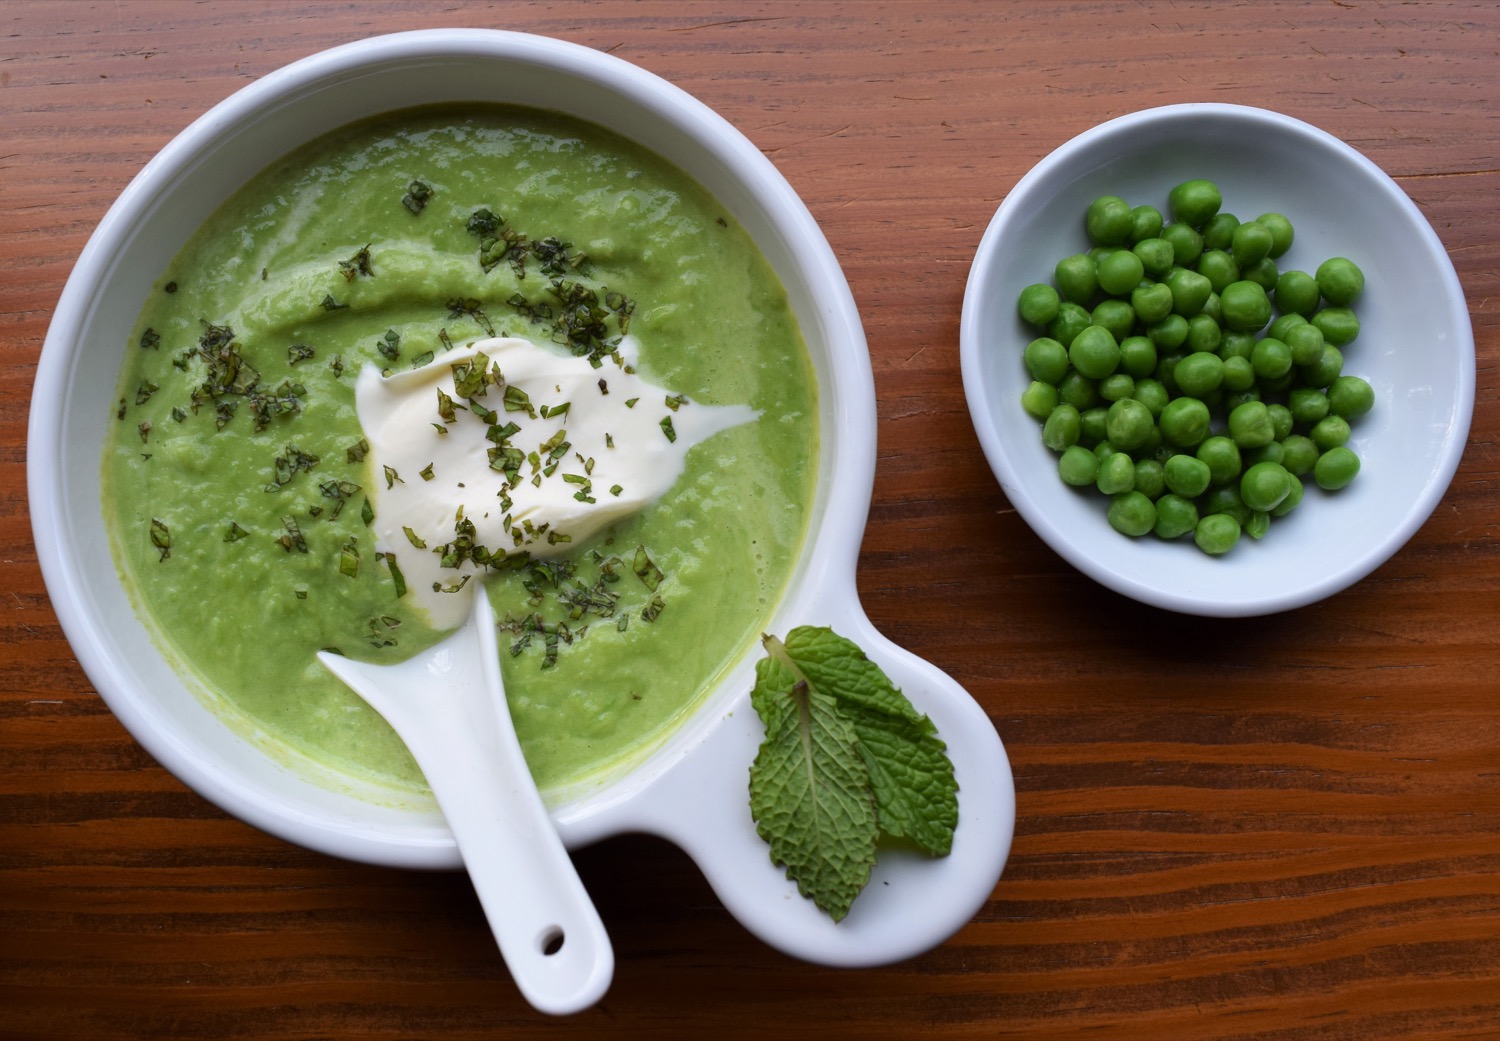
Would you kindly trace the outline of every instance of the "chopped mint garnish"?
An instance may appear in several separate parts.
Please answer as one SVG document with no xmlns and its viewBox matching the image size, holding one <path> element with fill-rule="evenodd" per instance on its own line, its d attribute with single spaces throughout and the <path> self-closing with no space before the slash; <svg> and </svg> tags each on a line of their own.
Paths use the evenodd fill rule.
<svg viewBox="0 0 1500 1041">
<path fill-rule="evenodd" d="M 356 578 L 359 570 L 360 556 L 356 539 L 351 535 L 341 548 L 339 568 L 341 574 L 347 577 Z"/>
<path fill-rule="evenodd" d="M 404 576 L 397 564 L 395 554 L 387 552 L 385 558 L 394 586 L 395 594 L 398 599 L 405 596 L 407 588 Z"/>
<path fill-rule="evenodd" d="M 433 194 L 433 189 L 425 183 L 419 180 L 412 180 L 409 185 L 407 192 L 401 197 L 401 203 L 414 215 L 419 215 Z"/>
<path fill-rule="evenodd" d="M 371 254 L 368 243 L 347 260 L 340 261 L 340 269 L 346 281 L 352 281 L 358 276 L 373 277 L 374 273 L 371 261 Z"/>
<path fill-rule="evenodd" d="M 150 540 L 153 546 L 160 551 L 159 561 L 164 561 L 170 556 L 171 544 L 171 536 L 169 528 L 164 522 L 156 518 L 152 518 L 149 527 Z"/>
</svg>

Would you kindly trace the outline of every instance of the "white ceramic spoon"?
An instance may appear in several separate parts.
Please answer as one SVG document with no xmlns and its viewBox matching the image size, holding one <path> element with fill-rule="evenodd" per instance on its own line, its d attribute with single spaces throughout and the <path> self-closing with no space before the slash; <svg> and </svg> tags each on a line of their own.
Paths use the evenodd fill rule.
<svg viewBox="0 0 1500 1041">
<path fill-rule="evenodd" d="M 422 770 L 450 828 L 508 968 L 525 998 L 540 1011 L 562 1015 L 587 1008 L 600 998 L 611 982 L 615 958 L 606 931 L 557 833 L 526 765 L 505 699 L 491 607 L 481 589 L 465 624 L 434 647 L 397 665 L 371 665 L 320 651 L 318 661 L 381 714 L 401 737 Z"/>
</svg>

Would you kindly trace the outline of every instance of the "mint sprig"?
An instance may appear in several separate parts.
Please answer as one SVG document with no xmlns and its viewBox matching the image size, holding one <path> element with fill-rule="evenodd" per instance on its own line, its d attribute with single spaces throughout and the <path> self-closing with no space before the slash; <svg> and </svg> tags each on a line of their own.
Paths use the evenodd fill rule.
<svg viewBox="0 0 1500 1041">
<path fill-rule="evenodd" d="M 957 783 L 944 745 L 930 720 L 919 712 L 857 645 L 825 627 L 798 627 L 782 641 L 769 635 L 762 638 L 768 656 L 758 662 L 751 700 L 767 731 L 750 773 L 751 810 L 759 833 L 769 844 L 771 857 L 816 905 L 838 922 L 868 881 L 880 842 L 903 839 L 935 857 L 948 854 L 957 822 Z"/>
</svg>

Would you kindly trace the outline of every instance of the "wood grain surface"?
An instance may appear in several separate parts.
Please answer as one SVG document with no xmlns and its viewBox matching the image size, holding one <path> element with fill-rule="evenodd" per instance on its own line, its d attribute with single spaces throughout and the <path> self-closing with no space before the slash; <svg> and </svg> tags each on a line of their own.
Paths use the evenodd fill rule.
<svg viewBox="0 0 1500 1041">
<path fill-rule="evenodd" d="M 1126 1038 L 1283 1041 L 1500 1038 L 1500 186 L 1500 4 L 1315 1 L 1287 3 L 736 3 L 4 2 L 0 20 L 0 1039 L 747 1038 Z M 942 947 L 906 963 L 866 972 L 806 966 L 761 945 L 724 912 L 686 856 L 655 839 L 613 839 L 576 855 L 618 948 L 617 979 L 597 1008 L 561 1021 L 533 1013 L 510 984 L 465 877 L 358 866 L 295 848 L 224 815 L 159 767 L 122 729 L 79 670 L 42 588 L 26 505 L 26 430 L 32 380 L 53 305 L 94 224 L 141 165 L 194 117 L 257 76 L 322 48 L 380 32 L 442 25 L 521 29 L 591 45 L 670 78 L 744 130 L 802 194 L 842 262 L 867 327 L 879 399 L 878 479 L 858 577 L 865 607 L 881 630 L 960 679 L 985 708 L 1012 755 L 1018 788 L 1018 832 L 1006 873 L 975 920 Z M 1209 99 L 1265 105 L 1348 140 L 1394 177 L 1438 230 L 1466 290 L 1478 347 L 1478 398 L 1464 462 L 1436 513 L 1397 556 L 1355 587 L 1313 607 L 1255 621 L 1188 619 L 1141 606 L 1099 587 L 1052 554 L 1009 506 L 983 461 L 964 405 L 956 346 L 964 278 L 986 221 L 1019 177 L 1060 142 L 1108 118 L 1158 104 Z"/>
</svg>

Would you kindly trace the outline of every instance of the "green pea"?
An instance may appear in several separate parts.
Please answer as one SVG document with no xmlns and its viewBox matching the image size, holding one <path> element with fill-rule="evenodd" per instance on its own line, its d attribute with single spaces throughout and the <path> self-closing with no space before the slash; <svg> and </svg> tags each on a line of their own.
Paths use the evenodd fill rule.
<svg viewBox="0 0 1500 1041">
<path fill-rule="evenodd" d="M 1188 332 L 1187 318 L 1175 313 L 1148 328 L 1146 333 L 1159 350 L 1174 350 L 1182 345 L 1186 340 Z"/>
<path fill-rule="evenodd" d="M 1095 485 L 1101 493 L 1112 496 L 1133 490 L 1135 477 L 1135 469 L 1133 461 L 1127 453 L 1116 452 L 1100 462 L 1099 468 L 1095 480 Z"/>
<path fill-rule="evenodd" d="M 1275 287 L 1276 303 L 1283 313 L 1295 313 L 1307 317 L 1313 314 L 1319 306 L 1321 294 L 1314 276 L 1296 269 L 1283 272 L 1278 277 Z"/>
<path fill-rule="evenodd" d="M 1130 292 L 1130 303 L 1138 320 L 1149 325 L 1159 322 L 1171 314 L 1174 301 L 1170 288 L 1165 284 L 1158 282 L 1147 282 L 1139 285 Z"/>
<path fill-rule="evenodd" d="M 1348 485 L 1358 474 L 1360 467 L 1360 460 L 1354 452 L 1345 446 L 1340 445 L 1329 449 L 1320 456 L 1314 468 L 1314 479 L 1320 488 L 1330 491 L 1340 490 Z"/>
<path fill-rule="evenodd" d="M 1257 540 L 1261 539 L 1269 532 L 1271 515 L 1268 511 L 1251 511 L 1243 526 L 1244 533 Z"/>
<path fill-rule="evenodd" d="M 1107 440 L 1102 440 L 1094 446 L 1093 452 L 1101 464 L 1114 455 L 1121 454 L 1119 449 L 1113 444 Z"/>
<path fill-rule="evenodd" d="M 1255 372 L 1249 359 L 1241 356 L 1230 356 L 1224 360 L 1222 387 L 1226 390 L 1233 392 L 1245 391 L 1253 387 L 1256 381 Z"/>
<path fill-rule="evenodd" d="M 1153 529 L 1156 521 L 1156 509 L 1150 498 L 1138 491 L 1132 490 L 1113 496 L 1108 512 L 1108 520 L 1112 527 L 1123 534 L 1133 537 L 1145 535 Z"/>
<path fill-rule="evenodd" d="M 1059 401 L 1070 404 L 1082 412 L 1095 406 L 1099 400 L 1096 380 L 1087 377 L 1076 371 L 1069 371 L 1057 387 Z"/>
<path fill-rule="evenodd" d="M 1060 304 L 1058 291 L 1050 285 L 1039 283 L 1028 286 L 1020 293 L 1018 301 L 1018 311 L 1021 318 L 1032 325 L 1041 327 L 1052 321 L 1056 317 Z"/>
<path fill-rule="evenodd" d="M 1098 262 L 1096 266 L 1097 282 L 1100 289 L 1113 296 L 1127 296 L 1139 284 L 1144 276 L 1144 266 L 1140 258 L 1131 249 L 1117 249 Z"/>
<path fill-rule="evenodd" d="M 1149 410 L 1144 404 L 1131 398 L 1123 398 L 1112 403 L 1108 409 L 1106 419 L 1106 434 L 1109 441 L 1123 450 L 1132 451 L 1145 445 L 1156 424 Z"/>
<path fill-rule="evenodd" d="M 1202 551 L 1211 555 L 1223 555 L 1235 547 L 1241 535 L 1241 526 L 1235 518 L 1224 514 L 1203 516 L 1198 522 L 1194 531 L 1194 541 Z"/>
<path fill-rule="evenodd" d="M 1105 195 L 1094 200 L 1089 206 L 1086 213 L 1086 229 L 1090 240 L 1099 245 L 1116 246 L 1125 242 L 1129 237 L 1134 225 L 1132 209 L 1125 200 L 1117 196 Z"/>
<path fill-rule="evenodd" d="M 1290 492 L 1291 476 L 1279 462 L 1263 461 L 1250 466 L 1241 477 L 1240 492 L 1242 500 L 1253 511 L 1270 511 L 1282 502 Z"/>
<path fill-rule="evenodd" d="M 1201 254 L 1203 247 L 1202 235 L 1193 228 L 1183 223 L 1175 222 L 1167 225 L 1159 236 L 1173 248 L 1174 264 L 1183 267 L 1187 267 L 1195 263 Z"/>
<path fill-rule="evenodd" d="M 1220 297 L 1218 293 L 1211 291 L 1205 300 L 1200 314 L 1209 318 L 1216 324 L 1222 326 L 1222 317 Z"/>
<path fill-rule="evenodd" d="M 1241 223 L 1235 215 L 1220 211 L 1212 217 L 1202 230 L 1205 249 L 1227 251 L 1231 248 L 1233 232 Z"/>
<path fill-rule="evenodd" d="M 1120 354 L 1115 336 L 1105 327 L 1091 324 L 1077 334 L 1068 350 L 1069 358 L 1076 371 L 1089 379 L 1100 379 L 1112 373 L 1118 365 Z"/>
<path fill-rule="evenodd" d="M 1117 342 L 1131 335 L 1136 325 L 1136 314 L 1128 301 L 1117 299 L 1105 299 L 1096 306 L 1091 314 L 1091 323 L 1108 329 Z"/>
<path fill-rule="evenodd" d="M 1156 238 L 1164 225 L 1163 214 L 1154 206 L 1143 204 L 1132 208 L 1132 225 L 1130 241 L 1136 243 Z"/>
<path fill-rule="evenodd" d="M 1272 246 L 1268 255 L 1273 258 L 1279 258 L 1291 248 L 1295 236 L 1293 223 L 1281 213 L 1267 212 L 1255 218 L 1257 223 L 1269 229 L 1272 235 Z"/>
<path fill-rule="evenodd" d="M 1214 182 L 1204 179 L 1193 179 L 1178 184 L 1171 189 L 1168 197 L 1169 211 L 1174 221 L 1183 223 L 1195 228 L 1202 228 L 1218 213 L 1222 205 L 1222 193 Z"/>
<path fill-rule="evenodd" d="M 1230 254 L 1220 249 L 1206 249 L 1197 261 L 1196 270 L 1209 279 L 1214 292 L 1222 293 L 1224 287 L 1240 279 L 1240 266 Z"/>
<path fill-rule="evenodd" d="M 1229 435 L 1240 448 L 1255 448 L 1270 442 L 1274 437 L 1274 430 L 1267 407 L 1262 401 L 1247 401 L 1237 406 L 1230 412 L 1227 424 Z"/>
<path fill-rule="evenodd" d="M 1243 391 L 1228 392 L 1224 394 L 1220 403 L 1221 409 L 1226 415 L 1243 403 L 1262 400 L 1261 390 L 1257 384 Z"/>
<path fill-rule="evenodd" d="M 1136 454 L 1145 457 L 1158 458 L 1164 447 L 1164 442 L 1159 428 L 1153 423 L 1145 444 Z"/>
<path fill-rule="evenodd" d="M 1303 316 L 1293 313 L 1287 313 L 1277 317 L 1265 331 L 1264 336 L 1285 341 L 1291 329 L 1297 326 L 1309 324 Z"/>
<path fill-rule="evenodd" d="M 1162 238 L 1153 236 L 1136 242 L 1132 249 L 1142 262 L 1144 271 L 1148 276 L 1158 279 L 1166 275 L 1171 269 L 1175 260 L 1175 253 L 1171 244 Z"/>
<path fill-rule="evenodd" d="M 1289 475 L 1290 479 L 1289 495 L 1276 507 L 1270 511 L 1272 517 L 1280 517 L 1284 516 L 1297 506 L 1302 501 L 1304 494 L 1304 486 L 1297 475 Z"/>
<path fill-rule="evenodd" d="M 1247 469 L 1261 463 L 1272 463 L 1279 464 L 1283 463 L 1285 456 L 1283 444 L 1278 441 L 1272 441 L 1265 445 L 1251 449 L 1247 449 L 1242 452 L 1242 465 Z"/>
<path fill-rule="evenodd" d="M 1092 323 L 1090 312 L 1078 304 L 1068 301 L 1060 304 L 1058 315 L 1045 327 L 1048 336 L 1059 341 L 1065 347 L 1069 347 L 1076 335 Z"/>
<path fill-rule="evenodd" d="M 1329 387 L 1341 373 L 1343 362 L 1342 352 L 1333 344 L 1326 342 L 1317 360 L 1311 365 L 1299 367 L 1298 374 L 1303 385 L 1310 387 Z"/>
<path fill-rule="evenodd" d="M 1224 378 L 1224 363 L 1216 354 L 1201 352 L 1191 354 L 1183 358 L 1174 371 L 1174 378 L 1181 393 L 1200 399 L 1218 389 Z"/>
<path fill-rule="evenodd" d="M 1192 397 L 1178 397 L 1169 402 L 1162 411 L 1158 421 L 1163 440 L 1170 444 L 1181 447 L 1191 447 L 1200 443 L 1208 433 L 1210 424 L 1209 410 L 1202 401 Z"/>
<path fill-rule="evenodd" d="M 1153 501 L 1160 497 L 1165 490 L 1164 465 L 1153 458 L 1137 459 L 1135 466 L 1135 479 L 1134 490 L 1143 494 Z"/>
<path fill-rule="evenodd" d="M 1300 324 L 1290 327 L 1282 338 L 1291 350 L 1293 363 L 1298 366 L 1304 366 L 1315 364 L 1321 355 L 1325 343 L 1325 339 L 1321 329 L 1305 320 Z"/>
<path fill-rule="evenodd" d="M 1316 312 L 1309 321 L 1321 330 L 1327 343 L 1342 348 L 1357 338 L 1359 331 L 1359 320 L 1352 310 L 1346 307 L 1329 307 Z"/>
<path fill-rule="evenodd" d="M 1178 388 L 1178 379 L 1175 374 L 1182 359 L 1182 354 L 1165 354 L 1157 364 L 1157 371 L 1154 375 L 1161 381 L 1161 386 L 1166 387 L 1168 394 L 1174 398 L 1182 393 Z"/>
<path fill-rule="evenodd" d="M 1317 269 L 1315 277 L 1322 296 L 1333 307 L 1346 307 L 1360 296 L 1364 287 L 1364 276 L 1359 267 L 1349 259 L 1340 257 L 1326 259 Z"/>
<path fill-rule="evenodd" d="M 1174 454 L 1164 463 L 1163 474 L 1166 486 L 1171 492 L 1188 499 L 1194 499 L 1205 492 L 1210 486 L 1212 475 L 1209 465 L 1197 457 L 1184 454 Z"/>
<path fill-rule="evenodd" d="M 1157 365 L 1158 357 L 1155 344 L 1147 337 L 1136 335 L 1127 337 L 1119 342 L 1120 356 L 1119 368 L 1134 378 L 1139 379 L 1151 375 Z"/>
<path fill-rule="evenodd" d="M 1021 403 L 1026 412 L 1037 420 L 1044 420 L 1058 404 L 1058 388 L 1052 384 L 1039 381 L 1032 381 L 1021 395 Z"/>
<path fill-rule="evenodd" d="M 1189 333 L 1185 346 L 1192 352 L 1217 352 L 1222 340 L 1222 332 L 1218 322 L 1206 313 L 1200 313 L 1188 318 Z"/>
<path fill-rule="evenodd" d="M 1153 530 L 1158 537 L 1169 540 L 1178 538 L 1194 530 L 1197 525 L 1199 518 L 1196 506 L 1186 498 L 1169 492 L 1156 501 L 1156 521 Z"/>
<path fill-rule="evenodd" d="M 1295 477 L 1300 477 L 1312 471 L 1320 451 L 1314 442 L 1306 436 L 1293 434 L 1282 441 L 1283 454 L 1282 465 Z"/>
<path fill-rule="evenodd" d="M 1065 403 L 1058 403 L 1046 417 L 1042 432 L 1043 443 L 1050 449 L 1060 452 L 1078 442 L 1081 429 L 1081 420 L 1079 411 L 1073 406 Z"/>
<path fill-rule="evenodd" d="M 1087 304 L 1098 292 L 1096 265 L 1086 252 L 1066 257 L 1058 261 L 1054 270 L 1054 280 L 1062 297 L 1066 300 L 1080 305 Z"/>
<path fill-rule="evenodd" d="M 1282 376 L 1291 370 L 1293 364 L 1291 350 L 1286 344 L 1279 340 L 1267 337 L 1258 341 L 1253 349 L 1250 360 L 1257 377 L 1267 380 Z"/>
<path fill-rule="evenodd" d="M 1328 386 L 1327 396 L 1331 411 L 1336 415 L 1349 419 L 1357 418 L 1370 411 L 1374 404 L 1374 392 L 1370 384 L 1360 377 L 1349 375 L 1340 375 Z"/>
<path fill-rule="evenodd" d="M 1207 438 L 1198 446 L 1196 457 L 1210 468 L 1210 486 L 1220 486 L 1236 479 L 1241 473 L 1241 459 L 1238 445 L 1229 437 L 1222 435 L 1215 435 Z"/>
<path fill-rule="evenodd" d="M 1067 371 L 1069 363 L 1067 350 L 1060 342 L 1049 337 L 1041 337 L 1031 341 L 1023 351 L 1023 360 L 1026 370 L 1032 379 L 1055 385 L 1061 382 Z"/>
<path fill-rule="evenodd" d="M 1221 306 L 1225 323 L 1232 331 L 1253 331 L 1263 328 L 1271 319 L 1271 304 L 1264 289 L 1254 282 L 1242 280 L 1227 285 L 1221 293 Z"/>
<path fill-rule="evenodd" d="M 1290 410 L 1287 406 L 1279 403 L 1272 403 L 1267 406 L 1267 411 L 1271 421 L 1275 440 L 1280 441 L 1291 435 L 1294 426 L 1294 419 Z"/>
<path fill-rule="evenodd" d="M 1273 243 L 1273 237 L 1270 229 L 1254 220 L 1241 224 L 1233 233 L 1231 251 L 1236 261 L 1242 265 L 1253 264 L 1269 256 Z"/>
<path fill-rule="evenodd" d="M 1098 382 L 1098 389 L 1099 395 L 1104 401 L 1113 402 L 1126 398 L 1132 397 L 1134 393 L 1135 381 L 1128 373 L 1118 371 Z"/>
<path fill-rule="evenodd" d="M 1333 414 L 1326 416 L 1312 427 L 1308 436 L 1319 449 L 1325 452 L 1334 447 L 1345 445 L 1352 435 L 1350 425 L 1344 417 Z"/>
<path fill-rule="evenodd" d="M 1167 277 L 1166 282 L 1173 295 L 1173 312 L 1186 318 L 1201 312 L 1212 290 L 1212 286 L 1207 278 L 1187 268 L 1175 268 Z"/>
<path fill-rule="evenodd" d="M 1153 374 L 1163 385 L 1167 390 L 1170 396 L 1174 397 L 1180 392 L 1175 379 L 1175 369 L 1184 356 L 1178 352 L 1160 356 L 1156 369 Z"/>
<path fill-rule="evenodd" d="M 1242 525 L 1247 521 L 1251 511 L 1241 495 L 1237 481 L 1211 488 L 1199 501 L 1200 514 L 1206 515 L 1217 514 L 1224 514 L 1234 517 Z"/>
<path fill-rule="evenodd" d="M 1254 332 L 1229 330 L 1224 332 L 1220 344 L 1219 353 L 1226 361 L 1236 356 L 1248 360 L 1251 355 L 1254 344 L 1259 338 Z"/>
<path fill-rule="evenodd" d="M 1259 379 L 1258 387 L 1262 392 L 1262 397 L 1283 395 L 1296 385 L 1298 380 L 1298 370 L 1292 368 L 1279 377 L 1264 377 Z"/>
<path fill-rule="evenodd" d="M 1241 264 L 1241 278 L 1259 285 L 1267 294 L 1273 291 L 1279 279 L 1279 270 L 1276 262 L 1269 257 L 1265 257 L 1253 263 Z"/>
<path fill-rule="evenodd" d="M 1135 381 L 1134 389 L 1131 396 L 1146 406 L 1154 418 L 1158 418 L 1163 410 L 1170 400 L 1170 396 L 1165 388 L 1159 381 L 1152 378 L 1146 377 Z"/>
<path fill-rule="evenodd" d="M 1094 484 L 1099 470 L 1100 464 L 1094 453 L 1078 445 L 1074 445 L 1066 449 L 1059 458 L 1058 467 L 1060 477 L 1066 484 L 1076 487 L 1082 487 Z"/>
<path fill-rule="evenodd" d="M 1080 425 L 1079 444 L 1092 447 L 1106 440 L 1106 424 L 1107 408 L 1102 406 L 1095 406 L 1080 411 Z"/>
</svg>

